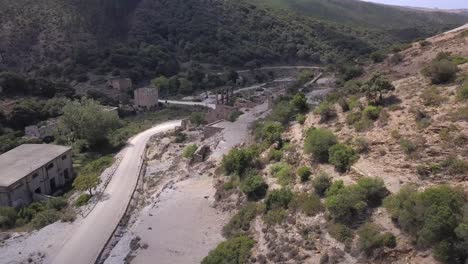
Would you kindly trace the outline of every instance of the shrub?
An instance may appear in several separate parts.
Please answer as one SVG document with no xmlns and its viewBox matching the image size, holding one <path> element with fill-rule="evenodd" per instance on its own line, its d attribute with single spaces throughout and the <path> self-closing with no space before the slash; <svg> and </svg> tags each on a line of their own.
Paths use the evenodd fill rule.
<svg viewBox="0 0 468 264">
<path fill-rule="evenodd" d="M 37 213 L 31 221 L 32 228 L 39 229 L 55 222 L 60 219 L 60 215 L 58 211 L 53 209 L 48 209 Z"/>
<path fill-rule="evenodd" d="M 322 172 L 313 179 L 312 184 L 314 188 L 315 193 L 320 196 L 323 197 L 332 184 L 332 180 L 331 179 L 326 173 Z"/>
<path fill-rule="evenodd" d="M 468 172 L 468 161 L 459 158 L 454 156 L 449 156 L 448 158 L 441 163 L 441 166 L 447 169 L 448 173 L 454 175 L 460 175 L 464 174 Z"/>
<path fill-rule="evenodd" d="M 226 238 L 230 238 L 244 233 L 249 230 L 251 221 L 255 218 L 258 212 L 257 205 L 254 203 L 249 203 L 237 212 L 231 219 L 223 228 L 222 233 Z"/>
<path fill-rule="evenodd" d="M 355 111 L 348 113 L 346 117 L 346 123 L 349 125 L 353 125 L 360 121 L 362 117 L 362 112 L 360 111 Z"/>
<path fill-rule="evenodd" d="M 343 172 L 347 171 L 351 166 L 358 158 L 358 156 L 352 147 L 349 146 L 344 144 L 336 144 L 329 149 L 329 160 L 330 164 L 334 165 L 337 170 Z"/>
<path fill-rule="evenodd" d="M 323 208 L 319 197 L 315 194 L 300 193 L 295 195 L 293 200 L 291 201 L 291 205 L 290 207 L 294 208 L 297 210 L 299 210 L 308 216 L 313 216 L 320 212 Z"/>
<path fill-rule="evenodd" d="M 204 258 L 201 263 L 204 264 L 234 263 L 241 264 L 248 263 L 248 259 L 250 256 L 252 247 L 254 246 L 255 241 L 246 236 L 242 235 L 235 237 L 231 238 L 221 243 Z"/>
<path fill-rule="evenodd" d="M 177 143 L 181 143 L 185 141 L 187 137 L 188 136 L 184 133 L 179 131 L 176 131 L 175 136 L 174 142 Z"/>
<path fill-rule="evenodd" d="M 369 100 L 375 100 L 378 102 L 382 102 L 383 98 L 383 95 L 388 93 L 391 91 L 395 90 L 395 88 L 391 82 L 389 81 L 383 76 L 379 74 L 375 74 L 367 81 L 365 83 L 362 87 L 362 88 Z"/>
<path fill-rule="evenodd" d="M 270 210 L 266 212 L 267 213 L 263 216 L 263 220 L 267 226 L 273 226 L 279 224 L 283 222 L 287 215 L 287 211 L 285 209 L 281 208 L 277 208 L 277 209 Z"/>
<path fill-rule="evenodd" d="M 183 157 L 189 159 L 193 158 L 193 157 L 195 153 L 198 148 L 199 147 L 195 144 L 191 144 L 187 146 L 184 149 L 183 153 Z"/>
<path fill-rule="evenodd" d="M 363 110 L 363 115 L 368 118 L 372 120 L 377 120 L 379 117 L 381 110 L 381 109 L 382 108 L 370 105 Z"/>
<path fill-rule="evenodd" d="M 399 143 L 403 151 L 406 155 L 411 156 L 418 148 L 418 146 L 412 141 L 408 139 L 402 138 Z"/>
<path fill-rule="evenodd" d="M 312 153 L 315 159 L 321 162 L 325 162 L 328 161 L 329 155 L 329 148 L 330 148 L 337 143 L 337 139 L 335 135 L 330 130 L 317 128 L 309 131 L 306 136 L 304 146 L 304 151 L 307 153 Z"/>
<path fill-rule="evenodd" d="M 262 177 L 256 174 L 250 174 L 242 182 L 240 187 L 241 191 L 245 193 L 249 199 L 253 200 L 257 200 L 263 198 L 266 194 L 268 187 L 268 186 L 265 182 Z"/>
<path fill-rule="evenodd" d="M 309 108 L 307 102 L 307 98 L 306 98 L 304 93 L 300 92 L 295 95 L 294 96 L 291 100 L 290 103 L 294 109 L 300 113 L 304 113 L 308 111 Z"/>
<path fill-rule="evenodd" d="M 387 56 L 383 53 L 379 51 L 378 51 L 371 53 L 370 58 L 371 56 L 371 58 L 375 63 L 379 63 L 383 61 L 386 57 Z"/>
<path fill-rule="evenodd" d="M 310 167 L 304 166 L 302 167 L 301 167 L 297 170 L 297 174 L 301 180 L 301 182 L 305 182 L 309 180 L 311 173 Z"/>
<path fill-rule="evenodd" d="M 328 231 L 331 236 L 337 240 L 341 242 L 345 242 L 350 240 L 353 238 L 353 234 L 351 229 L 346 226 L 342 224 L 336 223 L 330 223 L 327 228 Z"/>
<path fill-rule="evenodd" d="M 205 117 L 203 113 L 199 112 L 194 112 L 190 115 L 189 119 L 191 123 L 197 127 L 201 125 L 205 122 L 204 119 Z"/>
<path fill-rule="evenodd" d="M 283 162 L 275 164 L 271 167 L 271 173 L 273 177 L 277 178 L 278 182 L 280 185 L 285 186 L 291 183 L 293 179 L 293 175 L 291 166 L 286 163 Z"/>
<path fill-rule="evenodd" d="M 267 121 L 262 123 L 256 128 L 255 135 L 256 133 L 256 138 L 259 139 L 268 144 L 273 144 L 279 142 L 281 143 L 282 139 L 282 134 L 284 130 L 284 126 L 281 123 L 272 121 Z"/>
<path fill-rule="evenodd" d="M 438 106 L 442 104 L 445 100 L 445 98 L 440 95 L 440 91 L 435 87 L 430 87 L 430 88 L 422 93 L 421 96 L 420 96 L 423 102 L 423 105 L 428 106 Z"/>
<path fill-rule="evenodd" d="M 0 207 L 0 228 L 5 229 L 6 229 L 14 227 L 16 221 L 18 216 L 16 211 L 14 208 L 8 207 Z"/>
<path fill-rule="evenodd" d="M 347 112 L 347 111 L 351 110 L 351 108 L 348 102 L 345 98 L 340 98 L 338 101 L 338 103 L 341 108 L 343 112 Z"/>
<path fill-rule="evenodd" d="M 84 193 L 80 195 L 75 202 L 75 206 L 79 207 L 87 204 L 91 198 L 92 196 L 86 193 Z"/>
<path fill-rule="evenodd" d="M 336 111 L 333 104 L 326 101 L 325 101 L 321 103 L 320 104 L 314 111 L 315 114 L 320 115 L 320 122 L 326 122 L 335 117 L 336 117 Z"/>
<path fill-rule="evenodd" d="M 451 120 L 455 122 L 458 121 L 468 121 L 468 105 L 465 105 L 452 112 L 449 113 L 449 116 Z"/>
<path fill-rule="evenodd" d="M 222 167 L 224 171 L 228 174 L 234 174 L 242 177 L 244 173 L 250 169 L 255 167 L 257 162 L 258 153 L 256 149 L 252 147 L 247 148 L 234 148 L 230 150 L 228 154 L 223 157 L 222 162 Z"/>
<path fill-rule="evenodd" d="M 71 209 L 67 209 L 62 212 L 60 218 L 61 222 L 71 222 L 75 221 L 76 217 L 76 215 L 75 211 L 70 208 Z"/>
<path fill-rule="evenodd" d="M 271 149 L 268 154 L 268 160 L 271 161 L 278 161 L 278 163 L 281 159 L 283 155 L 283 150 L 281 150 Z"/>
<path fill-rule="evenodd" d="M 370 145 L 367 139 L 363 137 L 359 137 L 357 138 L 356 138 L 354 143 L 356 151 L 359 153 L 366 153 L 369 151 L 370 147 Z"/>
<path fill-rule="evenodd" d="M 411 235 L 415 237 L 418 246 L 423 248 L 434 247 L 434 255 L 437 259 L 446 263 L 464 263 L 467 257 L 462 245 L 465 243 L 457 234 L 457 229 L 462 224 L 464 211 L 464 207 L 466 203 L 466 196 L 461 188 L 456 188 L 444 185 L 441 185 L 428 188 L 420 192 L 413 186 L 405 186 L 397 193 L 388 197 L 384 201 L 384 205 L 389 212 L 393 220 L 397 222 L 400 227 Z"/>
<path fill-rule="evenodd" d="M 385 246 L 388 247 L 392 247 L 392 248 L 396 246 L 396 240 L 393 234 L 389 233 L 381 234 L 379 231 L 377 226 L 373 224 L 366 224 L 359 229 L 358 232 L 359 237 L 358 244 L 359 249 L 365 253 L 366 255 L 370 255 L 375 249 L 380 248 Z"/>
<path fill-rule="evenodd" d="M 379 206 L 381 202 L 389 193 L 385 186 L 384 182 L 381 178 L 373 177 L 364 177 L 357 180 L 357 185 L 360 189 L 360 190 L 364 195 L 366 203 L 370 206 L 374 207 Z"/>
<path fill-rule="evenodd" d="M 460 87 L 457 92 L 457 98 L 460 100 L 464 101 L 468 100 L 468 83 L 466 83 Z"/>
<path fill-rule="evenodd" d="M 441 59 L 443 60 L 435 60 L 427 67 L 423 69 L 422 73 L 426 76 L 430 78 L 433 84 L 437 84 L 446 83 L 452 80 L 455 76 L 458 70 L 458 69 L 457 65 L 450 61 L 445 59 Z"/>
<path fill-rule="evenodd" d="M 240 116 L 244 113 L 241 111 L 235 110 L 237 111 L 234 111 L 229 115 L 228 120 L 231 122 L 235 122 L 238 118 Z"/>
<path fill-rule="evenodd" d="M 265 204 L 267 212 L 268 211 L 274 209 L 281 208 L 286 209 L 288 208 L 290 203 L 294 196 L 293 192 L 290 189 L 286 188 L 281 188 L 283 189 L 275 190 L 269 192 L 265 200 Z"/>
<path fill-rule="evenodd" d="M 68 203 L 67 204 L 67 200 L 61 197 L 56 197 L 49 199 L 46 203 L 46 207 L 49 209 L 53 209 L 58 211 L 66 207 Z"/>
<path fill-rule="evenodd" d="M 296 121 L 300 124 L 302 125 L 304 124 L 306 120 L 306 116 L 302 114 L 298 114 L 296 117 Z"/>
</svg>

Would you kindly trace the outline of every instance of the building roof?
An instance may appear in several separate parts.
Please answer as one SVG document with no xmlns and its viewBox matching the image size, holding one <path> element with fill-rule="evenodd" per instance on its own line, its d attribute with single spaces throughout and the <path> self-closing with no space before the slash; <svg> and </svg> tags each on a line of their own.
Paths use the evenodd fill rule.
<svg viewBox="0 0 468 264">
<path fill-rule="evenodd" d="M 1 155 L 0 156 L 0 186 L 7 187 L 53 160 L 71 149 L 70 147 L 46 144 L 23 144 Z"/>
</svg>

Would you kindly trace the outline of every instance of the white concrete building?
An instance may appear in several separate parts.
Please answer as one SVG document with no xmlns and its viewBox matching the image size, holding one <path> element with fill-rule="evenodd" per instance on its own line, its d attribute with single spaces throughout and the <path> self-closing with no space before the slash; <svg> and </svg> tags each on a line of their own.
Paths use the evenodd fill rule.
<svg viewBox="0 0 468 264">
<path fill-rule="evenodd" d="M 63 146 L 44 144 L 24 144 L 1 155 L 0 156 L 0 206 L 5 206 L 18 207 L 26 205 L 34 201 L 40 200 L 46 195 L 50 195 L 54 193 L 61 187 L 73 179 L 72 158 L 71 148 Z"/>
</svg>

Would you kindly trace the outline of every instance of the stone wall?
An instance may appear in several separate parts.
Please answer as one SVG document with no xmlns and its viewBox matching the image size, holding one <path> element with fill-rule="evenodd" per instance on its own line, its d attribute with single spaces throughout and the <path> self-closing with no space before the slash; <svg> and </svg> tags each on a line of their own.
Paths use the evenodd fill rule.
<svg viewBox="0 0 468 264">
<path fill-rule="evenodd" d="M 208 123 L 212 123 L 219 120 L 228 120 L 231 114 L 236 111 L 239 110 L 235 107 L 228 106 L 224 105 L 220 105 L 218 104 L 215 109 L 212 110 L 208 112 L 205 116 L 205 122 Z"/>
<path fill-rule="evenodd" d="M 159 97 L 158 96 L 158 89 L 156 88 L 139 88 L 134 91 L 134 105 L 138 107 L 149 108 L 157 106 Z"/>
</svg>

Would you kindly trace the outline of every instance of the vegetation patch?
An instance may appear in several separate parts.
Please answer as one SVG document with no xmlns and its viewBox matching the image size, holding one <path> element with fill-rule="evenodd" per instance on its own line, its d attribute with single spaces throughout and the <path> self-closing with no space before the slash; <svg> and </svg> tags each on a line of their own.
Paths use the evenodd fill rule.
<svg viewBox="0 0 468 264">
<path fill-rule="evenodd" d="M 223 235 L 227 238 L 231 238 L 239 235 L 247 233 L 250 228 L 251 221 L 257 216 L 259 210 L 257 204 L 253 203 L 248 203 L 234 215 L 228 223 L 224 226 L 222 231 Z"/>
<path fill-rule="evenodd" d="M 272 165 L 270 171 L 273 177 L 277 179 L 279 184 L 283 186 L 286 186 L 292 183 L 294 176 L 291 166 L 289 164 L 282 162 Z"/>
<path fill-rule="evenodd" d="M 329 149 L 334 145 L 338 143 L 336 136 L 331 131 L 326 129 L 316 128 L 317 129 L 312 129 L 308 131 L 305 139 L 304 145 L 304 149 L 305 153 L 311 153 L 315 159 L 321 162 L 326 162 L 329 158 Z"/>
<path fill-rule="evenodd" d="M 389 232 L 381 234 L 377 226 L 373 224 L 366 224 L 358 230 L 358 237 L 359 235 L 358 244 L 358 248 L 367 255 L 370 255 L 374 250 L 383 247 L 395 248 L 396 244 L 396 240 L 395 236 Z"/>
<path fill-rule="evenodd" d="M 183 154 L 182 154 L 184 158 L 191 159 L 193 158 L 195 153 L 198 148 L 199 147 L 195 144 L 191 144 L 187 146 L 186 146 L 183 151 Z"/>
<path fill-rule="evenodd" d="M 248 259 L 251 254 L 251 250 L 256 242 L 249 237 L 244 235 L 239 236 L 230 238 L 227 240 L 221 243 L 204 258 L 201 263 L 204 264 L 235 263 L 239 264 L 248 263 Z"/>
<path fill-rule="evenodd" d="M 352 147 L 345 144 L 336 144 L 329 149 L 329 163 L 335 166 L 335 167 L 338 171 L 343 172 L 348 171 L 351 166 L 359 157 L 356 153 Z"/>
</svg>

